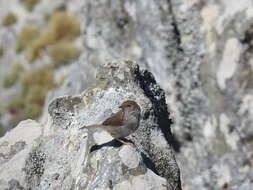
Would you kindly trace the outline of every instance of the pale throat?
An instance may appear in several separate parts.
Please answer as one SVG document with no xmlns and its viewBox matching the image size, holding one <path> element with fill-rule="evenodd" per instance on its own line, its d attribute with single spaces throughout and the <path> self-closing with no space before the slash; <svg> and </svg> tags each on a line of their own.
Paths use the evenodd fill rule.
<svg viewBox="0 0 253 190">
<path fill-rule="evenodd" d="M 140 112 L 136 110 L 130 110 L 132 111 L 128 110 L 124 110 L 124 117 L 129 119 L 127 120 L 130 121 L 131 119 L 132 122 L 130 123 L 136 123 L 137 122 L 138 123 L 140 119 Z"/>
</svg>

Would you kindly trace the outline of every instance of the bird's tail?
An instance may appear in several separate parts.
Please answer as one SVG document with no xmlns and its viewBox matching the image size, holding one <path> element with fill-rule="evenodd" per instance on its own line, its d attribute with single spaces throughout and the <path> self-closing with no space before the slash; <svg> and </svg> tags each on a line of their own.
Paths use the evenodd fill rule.
<svg viewBox="0 0 253 190">
<path fill-rule="evenodd" d="M 97 124 L 93 125 L 83 126 L 80 128 L 78 129 L 89 128 L 87 129 L 94 128 L 100 128 L 102 126 L 100 125 Z"/>
</svg>

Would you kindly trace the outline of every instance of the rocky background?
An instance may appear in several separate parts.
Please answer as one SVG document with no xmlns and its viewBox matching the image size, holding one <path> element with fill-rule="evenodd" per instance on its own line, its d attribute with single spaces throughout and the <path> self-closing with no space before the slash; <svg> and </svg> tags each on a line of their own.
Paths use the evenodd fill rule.
<svg viewBox="0 0 253 190">
<path fill-rule="evenodd" d="M 0 145 L 1 151 L 0 155 L 6 163 L 7 155 L 17 154 L 21 150 L 27 150 L 23 157 L 34 150 L 43 163 L 45 151 L 50 151 L 50 143 L 46 144 L 43 140 L 36 145 L 41 144 L 41 149 L 29 149 L 31 142 L 42 134 L 37 126 L 54 126 L 49 123 L 48 106 L 53 99 L 59 96 L 85 94 L 84 90 L 94 88 L 96 84 L 95 75 L 99 66 L 111 60 L 131 59 L 137 62 L 141 68 L 147 69 L 153 73 L 157 82 L 164 90 L 169 113 L 174 122 L 171 129 L 175 137 L 173 143 L 176 159 L 180 169 L 182 189 L 190 190 L 199 189 L 220 189 L 247 190 L 252 188 L 253 184 L 252 155 L 253 137 L 253 128 L 251 123 L 253 118 L 252 74 L 253 68 L 252 48 L 253 30 L 253 2 L 249 0 L 212 1 L 194 0 L 148 0 L 144 1 L 80 0 L 65 1 L 61 0 L 13 0 L 11 1 L 0 1 L 0 16 L 1 20 L 0 33 L 0 134 L 3 136 L 7 130 L 16 126 L 19 121 L 29 118 L 37 119 L 40 124 L 27 121 L 21 123 L 29 133 L 21 140 L 10 141 L 8 135 L 17 138 L 14 134 L 24 134 L 15 128 L 12 133 L 3 137 Z M 23 185 L 14 180 L 9 180 L 9 187 Z M 162 181 L 158 184 L 169 182 L 169 178 L 165 176 L 167 182 Z M 27 162 L 33 158 L 28 157 L 24 158 Z M 0 184 L 3 179 L 1 171 Z M 79 176 L 74 171 L 73 176 Z M 32 138 L 28 134 L 35 134 Z M 14 157 L 7 157 L 13 161 Z M 53 134 L 48 132 L 44 135 Z"/>
</svg>

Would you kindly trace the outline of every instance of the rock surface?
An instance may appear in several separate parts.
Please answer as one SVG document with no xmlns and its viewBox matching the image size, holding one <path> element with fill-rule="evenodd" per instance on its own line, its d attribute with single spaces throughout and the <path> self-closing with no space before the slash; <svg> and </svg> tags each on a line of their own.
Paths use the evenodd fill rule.
<svg viewBox="0 0 253 190">
<path fill-rule="evenodd" d="M 206 190 L 234 189 L 245 190 L 251 189 L 253 176 L 252 161 L 253 128 L 251 127 L 253 118 L 252 65 L 252 30 L 253 4 L 251 0 L 244 0 L 239 2 L 235 0 L 208 1 L 198 0 L 158 0 L 136 1 L 129 0 L 119 1 L 88 0 L 84 1 L 75 0 L 69 2 L 67 7 L 79 13 L 81 18 L 82 33 L 80 39 L 82 43 L 82 51 L 80 59 L 73 67 L 75 71 L 67 68 L 69 72 L 67 82 L 59 89 L 54 90 L 47 98 L 48 105 L 52 98 L 62 95 L 72 95 L 80 92 L 91 85 L 97 67 L 107 59 L 130 58 L 139 63 L 141 67 L 148 68 L 154 75 L 158 83 L 164 89 L 169 110 L 174 120 L 173 131 L 182 146 L 175 146 L 178 153 L 177 158 L 182 173 L 182 185 L 185 190 L 201 189 Z M 14 50 L 10 48 L 15 41 L 14 34 L 17 26 L 1 28 L 2 41 L 9 51 L 0 59 L 0 63 L 11 63 L 15 57 Z M 17 8 L 17 0 L 13 1 L 0 1 L 1 7 L 9 7 L 0 12 L 0 16 L 4 16 L 11 8 L 17 12 L 23 23 L 27 14 L 30 21 L 37 22 L 36 18 L 40 17 L 36 13 L 26 14 Z M 35 8 L 41 12 L 47 12 L 64 2 L 60 0 L 54 1 L 45 0 Z M 9 98 L 13 90 L 5 90 L 4 92 L 0 89 L 3 96 Z M 49 135 L 53 129 L 48 125 L 45 131 Z M 95 133 L 94 138 L 101 143 L 99 134 Z M 43 119 L 47 119 L 47 107 L 46 105 Z M 6 65 L 0 64 L 1 69 Z M 17 184 L 13 180 L 11 184 Z M 0 72 L 5 72 L 3 68 Z"/>
<path fill-rule="evenodd" d="M 129 57 L 141 63 L 152 72 L 161 86 L 165 91 L 169 110 L 176 124 L 172 128 L 181 145 L 177 155 L 182 174 L 182 185 L 185 190 L 206 189 L 250 189 L 252 185 L 252 146 L 253 142 L 251 125 L 253 117 L 252 112 L 252 87 L 251 83 L 252 77 L 252 27 L 253 5 L 251 0 L 245 0 L 240 3 L 236 0 L 228 1 L 178 0 L 120 1 L 112 4 L 102 1 L 84 1 L 82 12 L 82 26 L 85 52 L 83 57 L 83 62 L 94 62 L 98 63 L 107 58 Z"/>
<path fill-rule="evenodd" d="M 29 153 L 32 149 L 34 141 L 42 135 L 42 126 L 38 123 L 32 120 L 21 121 L 17 127 L 10 132 L 6 133 L 4 137 L 0 139 L 0 189 L 6 189 L 7 187 L 11 189 L 22 189 L 22 185 L 25 183 L 25 175 L 23 171 L 23 167 L 25 166 L 26 158 Z"/>
<path fill-rule="evenodd" d="M 175 160 L 171 146 L 167 142 L 166 138 L 173 139 L 170 129 L 171 124 L 167 110 L 164 92 L 155 81 L 151 73 L 139 69 L 138 65 L 130 61 L 124 61 L 122 62 L 111 62 L 100 67 L 97 77 L 96 88 L 86 90 L 81 95 L 60 97 L 52 101 L 49 106 L 49 115 L 47 124 L 43 128 L 43 135 L 37 136 L 30 140 L 29 145 L 29 151 L 26 152 L 27 156 L 21 155 L 26 161 L 7 160 L 3 161 L 7 163 L 18 164 L 21 169 L 13 172 L 13 176 L 1 175 L 2 187 L 11 189 L 14 185 L 27 189 L 85 189 L 89 190 L 100 189 L 160 189 L 179 190 L 181 189 L 179 169 Z M 116 112 L 121 102 L 128 99 L 132 99 L 138 102 L 142 110 L 142 117 L 139 129 L 128 138 L 136 145 L 132 146 L 121 145 L 118 141 L 112 139 L 105 131 L 97 130 L 78 129 L 82 126 L 101 122 L 113 112 Z M 3 142 L 7 141 L 10 144 L 15 143 L 8 140 L 8 135 L 13 133 L 11 132 L 2 138 Z M 3 163 L 1 167 L 3 168 L 1 174 L 8 171 Z M 25 123 L 21 123 L 15 130 L 22 128 Z M 159 118 L 158 113 L 167 118 Z M 30 130 L 25 134 L 30 136 Z M 12 153 L 16 156 L 16 152 Z"/>
</svg>

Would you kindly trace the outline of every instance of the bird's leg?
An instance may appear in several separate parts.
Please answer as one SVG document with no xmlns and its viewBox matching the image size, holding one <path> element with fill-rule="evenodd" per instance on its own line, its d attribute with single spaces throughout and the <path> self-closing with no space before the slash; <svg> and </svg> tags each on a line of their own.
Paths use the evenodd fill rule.
<svg viewBox="0 0 253 190">
<path fill-rule="evenodd" d="M 134 146 L 132 145 L 135 145 L 131 142 L 127 142 L 123 140 L 122 141 L 119 137 L 118 139 L 115 140 L 117 140 L 123 144 L 126 145 Z"/>
</svg>

